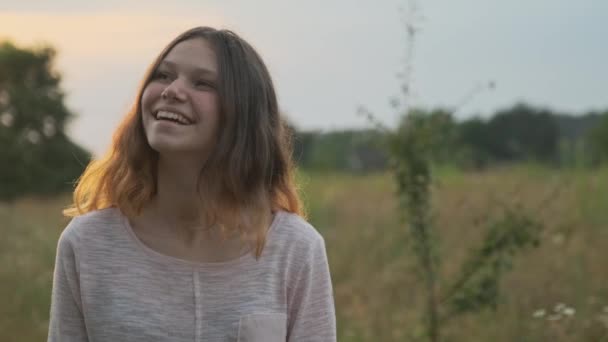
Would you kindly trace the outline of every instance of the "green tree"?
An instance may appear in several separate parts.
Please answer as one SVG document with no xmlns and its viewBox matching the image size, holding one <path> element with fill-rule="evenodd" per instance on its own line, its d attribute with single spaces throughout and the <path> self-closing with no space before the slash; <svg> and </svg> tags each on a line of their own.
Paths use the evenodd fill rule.
<svg viewBox="0 0 608 342">
<path fill-rule="evenodd" d="M 467 154 L 465 164 L 464 166 L 473 168 L 474 169 L 479 169 L 483 168 L 493 161 L 492 153 L 489 147 L 491 146 L 493 138 L 487 128 L 487 123 L 479 118 L 472 118 L 460 123 L 458 127 L 459 133 L 459 140 Z"/>
<path fill-rule="evenodd" d="M 600 116 L 599 121 L 596 126 L 589 130 L 585 138 L 585 143 L 589 154 L 588 159 L 592 165 L 604 164 L 604 163 L 608 162 L 608 110 Z"/>
<path fill-rule="evenodd" d="M 23 195 L 33 194 L 40 195 L 51 194 L 70 189 L 90 158 L 89 153 L 72 142 L 65 133 L 66 124 L 75 116 L 64 105 L 64 94 L 60 86 L 61 77 L 52 67 L 56 51 L 50 47 L 26 49 L 20 48 L 9 42 L 2 42 L 0 46 L 0 200 L 10 200 Z"/>
<path fill-rule="evenodd" d="M 558 157 L 559 128 L 554 116 L 551 112 L 534 108 L 523 104 L 519 104 L 509 109 L 497 112 L 488 123 L 488 130 L 493 138 L 489 147 L 492 153 L 498 160 L 509 161 L 536 160 L 546 162 L 556 161 Z"/>
</svg>

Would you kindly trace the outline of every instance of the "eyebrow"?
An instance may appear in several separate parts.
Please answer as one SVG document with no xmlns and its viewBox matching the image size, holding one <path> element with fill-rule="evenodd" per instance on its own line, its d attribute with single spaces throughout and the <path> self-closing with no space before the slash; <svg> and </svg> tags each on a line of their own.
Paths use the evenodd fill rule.
<svg viewBox="0 0 608 342">
<path fill-rule="evenodd" d="M 196 67 L 191 70 L 195 73 L 215 78 L 217 78 L 217 73 L 214 71 L 206 68 Z M 159 67 L 165 65 L 171 68 L 175 69 L 177 64 L 171 61 L 164 60 L 160 62 Z"/>
</svg>

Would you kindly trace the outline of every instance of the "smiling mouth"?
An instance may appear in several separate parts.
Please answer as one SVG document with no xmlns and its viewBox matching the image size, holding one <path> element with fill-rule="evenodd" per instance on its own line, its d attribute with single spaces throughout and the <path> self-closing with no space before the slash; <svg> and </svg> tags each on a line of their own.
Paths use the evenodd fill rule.
<svg viewBox="0 0 608 342">
<path fill-rule="evenodd" d="M 155 115 L 155 119 L 158 121 L 167 121 L 175 123 L 181 125 L 191 125 L 193 122 L 188 118 L 181 114 L 167 111 L 163 110 L 158 110 Z"/>
</svg>

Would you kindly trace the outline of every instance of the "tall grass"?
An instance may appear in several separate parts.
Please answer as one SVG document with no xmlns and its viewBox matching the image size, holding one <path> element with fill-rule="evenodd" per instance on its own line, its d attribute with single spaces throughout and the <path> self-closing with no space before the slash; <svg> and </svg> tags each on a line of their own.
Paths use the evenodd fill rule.
<svg viewBox="0 0 608 342">
<path fill-rule="evenodd" d="M 458 173 L 453 170 L 439 171 L 438 185 L 433 188 L 435 225 L 441 238 L 442 279 L 450 279 L 457 273 L 469 249 L 477 245 L 482 238 L 485 218 L 498 215 L 505 204 L 539 213 L 537 219 L 545 224 L 541 246 L 516 258 L 514 270 L 501 282 L 503 293 L 496 312 L 487 311 L 479 315 L 456 318 L 444 328 L 445 341 L 600 341 L 608 338 L 608 314 L 602 313 L 608 302 L 608 237 L 608 171 L 560 171 L 532 166 L 502 167 L 481 173 Z M 415 274 L 414 262 L 407 252 L 407 235 L 398 224 L 397 209 L 392 196 L 393 188 L 390 175 L 380 174 L 358 179 L 337 175 L 312 176 L 307 189 L 316 202 L 311 206 L 310 219 L 326 236 L 334 279 L 341 341 L 403 341 L 422 334 L 419 324 L 424 308 L 423 287 Z M 577 312 L 572 316 L 550 314 L 557 303 L 565 303 Z M 546 316 L 534 319 L 533 312 L 545 308 Z"/>
<path fill-rule="evenodd" d="M 440 276 L 446 278 L 455 274 L 468 252 L 483 236 L 483 226 L 475 223 L 501 210 L 501 205 L 519 203 L 523 208 L 532 209 L 542 206 L 537 218 L 545 224 L 540 247 L 516 258 L 514 269 L 503 280 L 503 293 L 497 310 L 457 318 L 442 329 L 445 341 L 608 341 L 608 209 L 608 170 L 554 170 L 530 166 L 517 166 L 476 173 L 463 173 L 449 169 L 439 171 L 433 193 L 435 224 L 441 237 L 442 265 Z M 419 324 L 424 306 L 423 288 L 414 272 L 414 262 L 408 252 L 407 232 L 400 226 L 394 196 L 393 180 L 388 173 L 359 176 L 336 173 L 301 173 L 300 178 L 310 220 L 326 239 L 336 302 L 340 341 L 405 341 L 422 332 Z M 53 199 L 24 199 L 12 204 L 0 204 L 0 327 L 0 341 L 40 341 L 46 339 L 53 263 L 57 238 L 68 221 L 59 214 L 70 197 L 61 196 Z M 571 315 L 554 312 L 559 302 L 576 311 Z"/>
<path fill-rule="evenodd" d="M 61 231 L 68 221 L 61 216 L 61 210 L 68 200 L 68 196 L 61 196 L 53 199 L 23 199 L 11 204 L 4 203 L 0 204 L 0 277 L 0 341 L 12 342 L 23 341 L 41 341 L 46 340 L 54 260 L 57 239 Z"/>
</svg>

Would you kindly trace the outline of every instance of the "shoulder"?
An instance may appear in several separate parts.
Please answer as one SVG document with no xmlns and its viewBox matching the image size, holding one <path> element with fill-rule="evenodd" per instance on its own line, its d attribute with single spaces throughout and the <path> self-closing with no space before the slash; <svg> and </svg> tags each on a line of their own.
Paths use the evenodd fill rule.
<svg viewBox="0 0 608 342">
<path fill-rule="evenodd" d="M 299 269 L 304 265 L 312 263 L 315 259 L 325 259 L 325 240 L 318 230 L 303 218 L 296 214 L 280 211 L 276 213 L 264 250 L 267 255 L 271 256 L 271 259 L 279 259 L 279 263 L 284 263 L 284 266 L 290 269 Z"/>
<path fill-rule="evenodd" d="M 296 214 L 283 211 L 276 212 L 276 214 L 272 229 L 276 239 L 281 241 L 282 244 L 303 247 L 312 247 L 322 245 L 324 246 L 324 239 L 317 229 L 302 217 Z"/>
<path fill-rule="evenodd" d="M 112 229 L 108 229 L 108 227 L 116 227 L 123 224 L 123 217 L 118 209 L 113 207 L 104 209 L 92 211 L 72 218 L 71 220 L 62 232 L 59 239 L 59 244 L 66 244 L 75 245 L 80 244 L 84 241 L 93 239 L 97 239 L 111 233 Z"/>
</svg>

